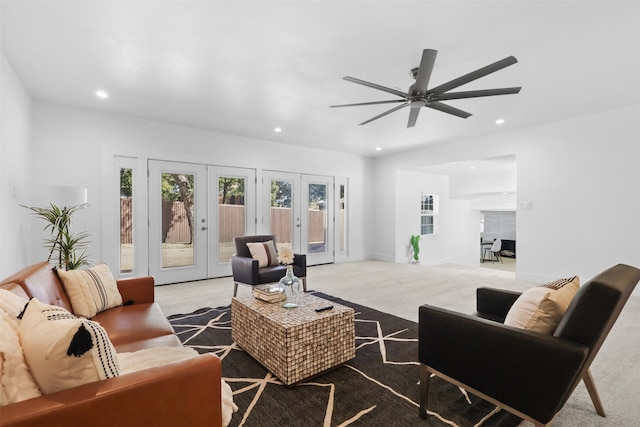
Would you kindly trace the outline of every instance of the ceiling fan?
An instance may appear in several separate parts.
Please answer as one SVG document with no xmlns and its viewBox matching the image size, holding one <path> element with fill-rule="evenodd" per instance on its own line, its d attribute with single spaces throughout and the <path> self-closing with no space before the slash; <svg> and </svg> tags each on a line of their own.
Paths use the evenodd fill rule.
<svg viewBox="0 0 640 427">
<path fill-rule="evenodd" d="M 460 86 L 517 63 L 517 59 L 513 55 L 433 88 L 427 89 L 438 51 L 430 49 L 424 49 L 419 67 L 411 70 L 412 77 L 417 81 L 409 87 L 406 93 L 396 89 L 386 87 L 348 76 L 343 77 L 344 80 L 359 84 L 389 93 L 398 96 L 403 99 L 336 105 L 329 106 L 332 108 L 397 103 L 401 104 L 359 124 L 366 124 L 406 107 L 411 106 L 407 127 L 413 127 L 417 120 L 421 107 L 427 107 L 467 119 L 472 114 L 440 102 L 448 100 L 499 95 L 516 94 L 520 91 L 521 87 L 504 88 L 455 92 L 447 92 Z"/>
</svg>

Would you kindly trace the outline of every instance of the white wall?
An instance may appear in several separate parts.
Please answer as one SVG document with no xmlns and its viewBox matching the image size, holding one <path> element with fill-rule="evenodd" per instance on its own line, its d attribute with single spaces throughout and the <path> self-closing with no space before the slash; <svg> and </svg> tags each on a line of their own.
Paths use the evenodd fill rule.
<svg viewBox="0 0 640 427">
<path fill-rule="evenodd" d="M 420 242 L 420 263 L 424 265 L 436 265 L 445 263 L 472 264 L 480 262 L 479 231 L 480 220 L 479 212 L 471 210 L 469 201 L 451 199 L 449 194 L 450 182 L 449 177 L 445 176 L 401 170 L 396 172 L 396 197 L 395 222 L 396 238 L 395 247 L 395 262 L 409 262 L 409 236 L 420 233 L 420 193 L 437 195 L 439 200 L 439 230 L 437 234 L 422 236 Z"/>
<path fill-rule="evenodd" d="M 481 256 L 480 237 L 480 230 L 481 212 L 473 207 L 469 201 L 459 200 L 450 200 L 450 206 L 451 208 L 447 216 L 447 222 L 449 229 L 448 250 L 453 263 L 462 265 L 473 266 L 479 265 Z"/>
<path fill-rule="evenodd" d="M 95 233 L 90 257 L 100 260 L 114 260 L 115 254 L 106 252 L 104 243 L 118 231 L 109 226 L 113 208 L 107 205 L 110 198 L 105 196 L 117 190 L 113 180 L 113 155 L 134 156 L 141 168 L 146 168 L 147 158 L 227 166 L 256 168 L 260 179 L 262 170 L 274 170 L 349 178 L 349 260 L 368 259 L 372 247 L 371 228 L 372 190 L 370 184 L 372 177 L 372 160 L 358 156 L 293 146 L 264 140 L 253 139 L 85 109 L 75 108 L 47 102 L 33 102 L 33 167 L 41 173 L 34 178 L 34 189 L 45 184 L 86 186 L 91 207 L 78 216 L 77 227 Z M 33 254 L 42 254 L 38 242 L 34 240 Z M 137 194 L 144 199 L 146 195 Z"/>
<path fill-rule="evenodd" d="M 503 168 L 494 168 L 490 170 L 484 170 L 476 174 L 464 174 L 454 175 L 450 181 L 450 193 L 452 198 L 468 198 L 475 195 L 495 193 L 500 194 L 504 192 L 508 192 L 512 193 L 516 191 L 516 171 L 511 169 Z"/>
<path fill-rule="evenodd" d="M 448 177 L 408 171 L 398 170 L 396 174 L 396 192 L 395 227 L 396 233 L 395 262 L 406 262 L 410 261 L 409 246 L 410 235 L 419 235 L 421 231 L 420 222 L 420 201 L 421 193 L 433 195 L 439 197 L 439 206 L 440 218 L 447 214 L 449 194 Z M 442 257 L 446 252 L 443 247 L 446 241 L 442 236 L 443 231 L 439 230 L 436 235 L 422 236 L 420 240 L 420 263 L 427 265 L 438 264 L 449 260 L 435 257 Z"/>
<path fill-rule="evenodd" d="M 396 236 L 395 229 L 396 219 L 396 211 L 395 204 L 402 191 L 401 187 L 396 185 L 396 171 L 401 170 L 410 170 L 431 165 L 447 164 L 467 160 L 475 160 L 515 154 L 515 146 L 505 150 L 505 145 L 487 138 L 481 145 L 466 141 L 456 142 L 381 157 L 374 159 L 374 185 L 376 189 L 374 196 L 376 211 L 374 219 L 375 238 L 374 245 L 374 259 L 395 262 L 398 242 L 404 242 L 404 236 Z M 473 241 L 475 247 L 472 258 L 470 250 L 466 247 L 459 252 L 454 251 L 454 256 L 459 256 L 468 262 L 459 261 L 467 266 L 474 258 L 479 265 L 479 233 L 480 212 L 456 213 L 458 221 L 465 217 L 469 224 L 458 224 L 460 230 L 451 237 L 460 244 L 455 244 L 453 239 L 448 241 L 449 246 L 456 247 L 465 242 Z M 458 200 L 455 205 L 461 208 L 468 205 L 468 201 Z M 441 254 L 433 257 L 437 259 L 448 258 L 450 254 Z M 474 235 L 460 235 L 461 230 Z"/>
<path fill-rule="evenodd" d="M 376 182 L 396 181 L 395 171 L 457 161 L 478 159 L 504 155 L 517 155 L 517 184 L 518 204 L 532 201 L 532 210 L 517 210 L 518 271 L 516 277 L 538 281 L 550 280 L 562 276 L 577 274 L 585 281 L 609 266 L 621 262 L 640 267 L 640 142 L 640 105 L 579 118 L 433 147 L 376 159 L 375 164 Z M 375 244 L 375 255 L 382 259 L 393 257 L 406 236 L 381 233 Z M 383 226 L 382 221 L 392 220 L 396 223 L 397 207 L 382 202 L 382 195 L 376 191 L 377 218 L 376 229 Z M 477 241 L 477 230 L 468 225 L 469 233 L 474 233 Z"/>
<path fill-rule="evenodd" d="M 396 262 L 397 244 L 404 240 L 404 235 L 402 239 L 396 239 L 397 234 L 396 229 L 396 207 L 398 204 L 398 193 L 396 183 L 397 182 L 396 175 L 397 169 L 392 166 L 385 168 L 387 165 L 374 160 L 374 170 L 373 185 L 374 191 L 372 197 L 375 209 L 372 219 L 374 223 L 372 235 L 373 237 L 373 253 L 372 257 L 377 260 L 389 262 Z"/>
<path fill-rule="evenodd" d="M 26 90 L 3 53 L 2 52 L 0 71 L 1 81 L 0 92 L 1 96 L 0 131 L 0 279 L 7 277 L 27 265 L 29 257 L 31 234 L 27 209 L 18 206 L 28 204 L 30 199 L 31 177 L 34 171 L 31 165 L 31 100 Z"/>
<path fill-rule="evenodd" d="M 395 228 L 397 237 L 395 250 L 396 262 L 409 262 L 409 240 L 411 235 L 419 235 L 421 231 L 420 222 L 420 201 L 421 193 L 438 196 L 440 217 L 444 217 L 448 210 L 449 188 L 449 179 L 445 176 L 398 170 L 396 174 L 396 215 Z M 443 255 L 447 253 L 444 247 L 446 243 L 446 235 L 441 224 L 439 232 L 434 235 L 421 236 L 420 243 L 420 264 L 432 265 L 450 261 Z"/>
<path fill-rule="evenodd" d="M 617 263 L 626 263 L 640 267 L 640 128 L 640 105 L 551 124 L 519 133 L 521 142 L 518 157 L 518 204 L 532 202 L 532 210 L 517 210 L 518 272 L 521 277 L 541 281 L 553 277 L 577 274 L 584 280 Z"/>
</svg>

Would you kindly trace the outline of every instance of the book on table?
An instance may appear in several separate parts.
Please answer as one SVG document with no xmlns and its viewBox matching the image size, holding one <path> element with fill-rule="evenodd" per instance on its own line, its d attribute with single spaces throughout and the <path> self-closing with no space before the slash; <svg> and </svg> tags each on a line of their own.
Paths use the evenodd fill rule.
<svg viewBox="0 0 640 427">
<path fill-rule="evenodd" d="M 283 293 L 279 286 L 271 285 L 257 285 L 253 287 L 253 296 L 258 299 L 268 302 L 273 302 L 273 303 L 282 301 L 286 299 L 286 297 Z"/>
</svg>

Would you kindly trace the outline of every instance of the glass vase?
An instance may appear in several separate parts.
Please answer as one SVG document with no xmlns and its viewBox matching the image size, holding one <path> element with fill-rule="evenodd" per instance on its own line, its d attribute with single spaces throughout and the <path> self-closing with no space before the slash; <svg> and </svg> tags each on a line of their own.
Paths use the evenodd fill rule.
<svg viewBox="0 0 640 427">
<path fill-rule="evenodd" d="M 293 273 L 293 266 L 288 264 L 285 276 L 279 281 L 279 286 L 283 289 L 286 297 L 286 300 L 282 303 L 282 307 L 289 309 L 298 307 L 299 302 L 300 290 L 300 280 Z"/>
</svg>

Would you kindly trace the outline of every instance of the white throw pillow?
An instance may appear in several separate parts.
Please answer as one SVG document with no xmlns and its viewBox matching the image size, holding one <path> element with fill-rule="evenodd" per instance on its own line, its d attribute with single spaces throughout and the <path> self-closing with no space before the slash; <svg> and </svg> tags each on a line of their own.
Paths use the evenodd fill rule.
<svg viewBox="0 0 640 427">
<path fill-rule="evenodd" d="M 247 246 L 251 254 L 253 259 L 257 259 L 259 262 L 259 267 L 274 266 L 279 264 L 277 257 L 277 252 L 273 240 L 269 240 L 264 242 L 251 243 L 247 243 Z"/>
<path fill-rule="evenodd" d="M 526 290 L 517 299 L 507 314 L 504 324 L 551 335 L 555 330 L 580 286 L 578 275 L 568 278 L 559 280 Z"/>
<path fill-rule="evenodd" d="M 24 299 L 16 294 L 8 290 L 4 289 L 0 289 L 0 310 L 2 310 L 8 314 L 17 325 L 19 321 L 18 316 L 24 309 L 28 301 Z"/>
<path fill-rule="evenodd" d="M 120 375 L 117 355 L 105 331 L 98 323 L 77 317 L 61 307 L 44 304 L 34 298 L 29 303 L 22 316 L 20 335 L 26 361 L 36 382 L 43 393 L 47 394 Z"/>
<path fill-rule="evenodd" d="M 17 318 L 26 305 L 27 301 L 10 291 L 0 288 L 0 406 L 40 396 L 41 393 L 30 372 L 25 360 L 19 337 L 21 321 Z"/>
<path fill-rule="evenodd" d="M 110 308 L 122 305 L 122 298 L 117 287 L 117 284 L 108 266 L 103 263 L 89 269 L 83 270 L 57 270 L 60 279 L 67 295 L 70 301 L 75 315 L 90 318 L 103 311 Z"/>
<path fill-rule="evenodd" d="M 19 337 L 19 321 L 13 316 L 0 309 L 0 406 L 9 404 L 36 397 L 42 395 L 31 374 L 25 360 Z"/>
</svg>

